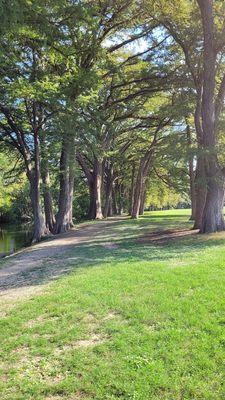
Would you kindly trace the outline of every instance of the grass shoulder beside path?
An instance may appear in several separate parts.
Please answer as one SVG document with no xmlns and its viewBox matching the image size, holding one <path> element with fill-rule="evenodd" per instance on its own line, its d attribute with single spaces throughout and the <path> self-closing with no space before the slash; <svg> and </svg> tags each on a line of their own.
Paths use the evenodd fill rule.
<svg viewBox="0 0 225 400">
<path fill-rule="evenodd" d="M 104 233 L 90 242 L 71 247 L 63 255 L 63 262 L 69 273 L 46 285 L 44 292 L 9 308 L 3 303 L 1 307 L 1 365 L 1 400 L 77 400 L 81 399 L 112 400 L 116 399 L 149 400 L 221 400 L 225 398 L 225 295 L 225 233 L 208 236 L 194 235 L 183 235 L 162 240 L 155 234 L 160 230 L 171 231 L 190 227 L 187 210 L 148 213 L 138 221 L 126 220 L 116 222 L 104 228 Z M 46 283 L 46 278 L 39 285 Z"/>
</svg>

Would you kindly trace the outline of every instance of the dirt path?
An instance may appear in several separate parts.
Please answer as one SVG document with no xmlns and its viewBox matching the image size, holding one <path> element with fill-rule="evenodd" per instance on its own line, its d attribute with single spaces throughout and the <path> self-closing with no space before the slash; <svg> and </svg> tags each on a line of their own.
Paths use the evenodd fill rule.
<svg viewBox="0 0 225 400">
<path fill-rule="evenodd" d="M 80 227 L 76 228 L 65 234 L 54 237 L 41 242 L 5 259 L 2 268 L 0 266 L 0 300 L 6 300 L 24 298 L 42 290 L 44 283 L 51 280 L 55 279 L 61 275 L 68 272 L 72 268 L 64 259 L 68 260 L 69 253 L 75 246 L 90 245 L 93 243 L 99 243 L 107 237 L 113 237 L 113 225 L 125 218 L 113 218 L 106 221 L 100 221 L 92 224 L 80 225 Z M 104 246 L 113 246 L 113 244 L 104 242 Z"/>
</svg>

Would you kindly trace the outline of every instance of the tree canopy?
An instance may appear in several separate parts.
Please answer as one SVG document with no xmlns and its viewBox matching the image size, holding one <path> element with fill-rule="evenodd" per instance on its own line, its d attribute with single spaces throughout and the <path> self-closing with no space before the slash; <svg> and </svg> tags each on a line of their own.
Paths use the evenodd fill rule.
<svg viewBox="0 0 225 400">
<path fill-rule="evenodd" d="M 63 0 L 49 1 L 31 0 L 14 0 L 0 3 L 0 10 L 2 22 L 0 41 L 0 154 L 1 210 L 5 216 L 16 203 L 15 191 L 26 197 L 26 208 L 17 215 L 32 215 L 34 229 L 33 240 L 38 241 L 46 234 L 64 232 L 72 227 L 77 218 L 99 219 L 124 212 L 129 213 L 132 218 L 138 218 L 145 208 L 177 206 L 183 204 L 192 206 L 192 218 L 202 233 L 223 230 L 225 226 L 223 217 L 224 191 L 225 184 L 223 123 L 224 119 L 225 73 L 224 55 L 225 47 L 225 6 L 223 1 L 201 0 L 158 1 L 152 0 L 81 1 Z M 19 165 L 13 170 L 13 183 L 8 177 L 11 166 L 16 159 Z"/>
</svg>

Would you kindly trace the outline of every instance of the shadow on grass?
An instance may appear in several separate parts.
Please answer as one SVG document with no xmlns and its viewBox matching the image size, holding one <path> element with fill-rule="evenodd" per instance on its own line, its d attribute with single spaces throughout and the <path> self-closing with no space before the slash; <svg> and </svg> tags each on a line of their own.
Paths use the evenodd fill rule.
<svg viewBox="0 0 225 400">
<path fill-rule="evenodd" d="M 192 226 L 186 221 L 184 216 L 177 215 L 169 216 L 145 216 L 136 221 L 129 220 L 111 221 L 109 225 L 105 222 L 98 222 L 99 232 L 95 237 L 90 236 L 91 228 L 87 227 L 87 232 L 83 233 L 83 238 L 88 237 L 85 242 L 72 245 L 70 244 L 64 246 L 64 252 L 53 257 L 45 257 L 42 264 L 23 272 L 19 272 L 15 275 L 6 277 L 3 282 L 0 282 L 0 290 L 3 294 L 6 290 L 31 286 L 35 286 L 45 284 L 58 278 L 63 275 L 76 271 L 77 268 L 84 267 L 91 267 L 106 264 L 130 263 L 149 262 L 153 267 L 155 262 L 163 262 L 180 260 L 187 261 L 188 267 L 188 257 L 198 257 L 199 252 L 203 252 L 207 249 L 213 248 L 217 248 L 224 245 L 225 239 L 217 237 L 215 240 L 208 236 L 204 236 L 194 233 L 187 236 L 174 238 L 165 242 L 158 241 L 157 243 L 151 240 L 140 243 L 138 239 L 148 233 L 159 231 L 159 234 L 165 232 L 164 227 L 171 229 L 178 229 L 186 227 L 186 230 Z M 57 249 L 57 244 L 53 238 L 51 249 Z M 159 223 L 153 219 L 160 220 Z M 173 221 L 168 223 L 168 219 Z"/>
<path fill-rule="evenodd" d="M 165 219 L 169 220 L 171 219 L 175 220 L 180 219 L 184 220 L 185 216 L 186 215 L 180 214 L 168 214 L 164 215 L 154 214 L 150 214 L 150 213 L 147 215 L 143 215 L 141 218 L 141 220 L 150 219 L 158 219 L 160 220 Z M 188 218 L 190 216 L 186 216 L 188 220 Z"/>
</svg>

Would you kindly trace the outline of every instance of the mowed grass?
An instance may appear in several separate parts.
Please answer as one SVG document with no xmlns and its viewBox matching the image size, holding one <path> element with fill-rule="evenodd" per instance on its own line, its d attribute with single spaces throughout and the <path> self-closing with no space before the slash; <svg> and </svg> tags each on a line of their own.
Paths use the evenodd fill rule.
<svg viewBox="0 0 225 400">
<path fill-rule="evenodd" d="M 225 400 L 225 233 L 208 236 L 195 235 L 159 242 L 142 243 L 136 239 L 152 231 L 191 227 L 186 210 L 174 211 L 148 213 L 138 221 L 127 220 L 115 223 L 105 234 L 105 242 L 112 245 L 107 247 L 97 242 L 69 252 L 64 262 L 75 266 L 70 273 L 47 285 L 44 292 L 16 305 L 12 308 L 3 304 L 0 332 L 1 338 L 1 400 L 63 400 L 88 399 L 161 400 Z"/>
</svg>

